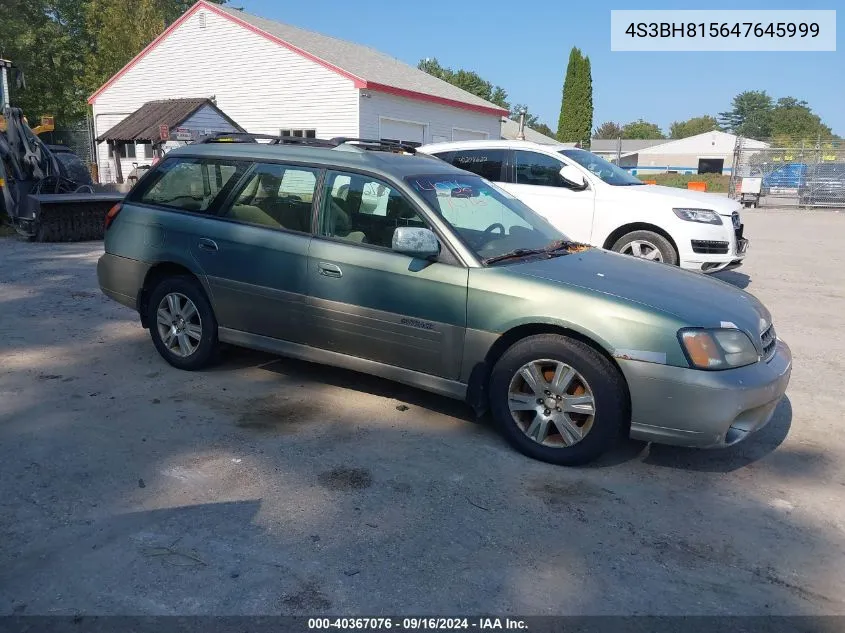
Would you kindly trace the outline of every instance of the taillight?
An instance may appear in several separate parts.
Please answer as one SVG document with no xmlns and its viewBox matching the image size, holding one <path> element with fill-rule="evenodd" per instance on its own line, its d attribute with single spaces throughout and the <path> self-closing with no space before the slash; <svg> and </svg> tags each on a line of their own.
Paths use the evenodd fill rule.
<svg viewBox="0 0 845 633">
<path fill-rule="evenodd" d="M 104 229 L 108 230 L 114 220 L 120 212 L 122 208 L 122 203 L 116 203 L 107 213 L 105 217 L 104 225 Z"/>
</svg>

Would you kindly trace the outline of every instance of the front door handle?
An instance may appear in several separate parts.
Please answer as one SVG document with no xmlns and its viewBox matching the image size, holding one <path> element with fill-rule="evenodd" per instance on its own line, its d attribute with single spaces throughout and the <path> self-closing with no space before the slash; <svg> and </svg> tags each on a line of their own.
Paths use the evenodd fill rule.
<svg viewBox="0 0 845 633">
<path fill-rule="evenodd" d="M 205 238 L 201 238 L 198 243 L 198 248 L 202 250 L 211 252 L 215 252 L 219 251 L 217 243 L 210 239 Z"/>
<path fill-rule="evenodd" d="M 318 270 L 319 274 L 330 277 L 338 278 L 342 277 L 342 271 L 339 266 L 330 263 L 322 262 L 318 262 Z"/>
</svg>

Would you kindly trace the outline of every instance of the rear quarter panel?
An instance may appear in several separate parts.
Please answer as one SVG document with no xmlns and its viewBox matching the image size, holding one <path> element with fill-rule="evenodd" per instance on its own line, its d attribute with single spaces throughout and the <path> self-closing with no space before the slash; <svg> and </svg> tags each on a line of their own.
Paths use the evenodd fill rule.
<svg viewBox="0 0 845 633">
<path fill-rule="evenodd" d="M 185 267 L 198 278 L 210 295 L 204 271 L 192 255 L 192 248 L 197 235 L 201 234 L 203 223 L 216 222 L 213 218 L 181 212 L 165 210 L 130 203 L 126 203 L 106 234 L 104 244 L 106 253 L 143 262 L 151 267 L 161 263 L 173 263 Z"/>
</svg>

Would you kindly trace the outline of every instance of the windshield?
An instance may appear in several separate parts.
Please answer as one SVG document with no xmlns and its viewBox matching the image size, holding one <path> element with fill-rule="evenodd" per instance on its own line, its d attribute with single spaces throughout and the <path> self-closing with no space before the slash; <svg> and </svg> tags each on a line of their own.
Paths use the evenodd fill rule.
<svg viewBox="0 0 845 633">
<path fill-rule="evenodd" d="M 646 184 L 623 169 L 609 162 L 590 152 L 579 149 L 565 149 L 558 152 L 574 161 L 587 169 L 606 183 L 613 186 L 622 186 L 642 185 Z"/>
<path fill-rule="evenodd" d="M 468 174 L 440 174 L 405 178 L 413 189 L 424 198 L 429 207 L 451 226 L 468 247 L 473 250 L 480 260 L 488 260 L 519 249 L 541 249 L 556 241 L 569 239 L 523 203 L 485 179 Z"/>
</svg>

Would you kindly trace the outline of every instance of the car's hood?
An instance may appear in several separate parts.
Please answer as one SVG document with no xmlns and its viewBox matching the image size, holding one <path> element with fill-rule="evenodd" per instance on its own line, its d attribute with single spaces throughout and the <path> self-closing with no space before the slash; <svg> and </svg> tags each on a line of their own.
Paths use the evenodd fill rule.
<svg viewBox="0 0 845 633">
<path fill-rule="evenodd" d="M 624 200 L 627 195 L 640 197 L 643 203 L 647 203 L 652 199 L 655 205 L 670 205 L 674 207 L 700 208 L 713 210 L 724 216 L 729 216 L 741 207 L 738 202 L 723 195 L 655 185 L 619 187 L 608 186 L 609 194 L 615 199 Z"/>
<path fill-rule="evenodd" d="M 513 273 L 587 289 L 641 304 L 674 316 L 691 327 L 737 327 L 758 336 L 771 322 L 771 314 L 756 297 L 716 278 L 683 270 L 664 264 L 647 261 L 596 248 L 551 259 L 512 264 L 507 267 Z"/>
</svg>

